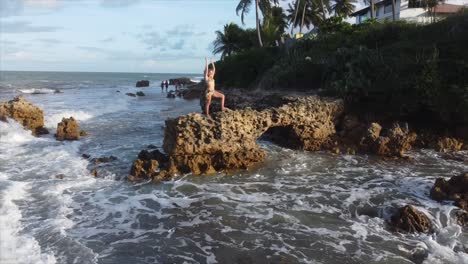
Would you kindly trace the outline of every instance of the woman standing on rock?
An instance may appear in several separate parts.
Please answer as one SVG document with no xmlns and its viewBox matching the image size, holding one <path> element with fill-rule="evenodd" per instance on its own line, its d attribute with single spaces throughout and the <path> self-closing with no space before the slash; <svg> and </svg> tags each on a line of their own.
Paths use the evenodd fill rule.
<svg viewBox="0 0 468 264">
<path fill-rule="evenodd" d="M 211 67 L 209 67 L 207 58 L 205 56 L 205 72 L 204 70 L 205 78 L 205 82 L 206 86 L 205 93 L 206 100 L 205 107 L 205 113 L 208 117 L 209 115 L 209 110 L 211 102 L 212 97 L 219 98 L 221 98 L 221 107 L 222 111 L 228 110 L 228 108 L 224 107 L 225 98 L 224 94 L 221 93 L 217 91 L 215 91 L 215 82 L 214 78 L 215 72 L 215 65 L 212 59 L 211 60 Z"/>
</svg>

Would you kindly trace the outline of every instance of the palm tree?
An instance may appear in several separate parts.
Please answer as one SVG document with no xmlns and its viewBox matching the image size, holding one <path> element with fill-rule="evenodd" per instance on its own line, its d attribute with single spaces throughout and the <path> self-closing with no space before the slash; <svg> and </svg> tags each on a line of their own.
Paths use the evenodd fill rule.
<svg viewBox="0 0 468 264">
<path fill-rule="evenodd" d="M 354 4 L 358 2 L 355 0 L 335 0 L 334 4 L 331 6 L 331 10 L 333 10 L 336 17 L 337 16 L 345 18 L 347 17 L 352 13 L 353 13 L 355 9 L 355 5 Z"/>
<path fill-rule="evenodd" d="M 395 22 L 396 20 L 396 5 L 395 0 L 391 0 L 392 8 L 392 21 Z"/>
<path fill-rule="evenodd" d="M 279 34 L 280 35 L 284 34 L 285 30 L 287 27 L 288 22 L 287 21 L 287 16 L 286 16 L 282 7 L 275 6 L 271 8 L 270 12 L 267 16 L 266 14 L 265 20 L 267 20 L 275 26 Z"/>
<path fill-rule="evenodd" d="M 225 58 L 225 57 L 230 55 L 241 50 L 243 45 L 242 40 L 243 42 L 243 36 L 244 30 L 234 23 L 224 25 L 224 32 L 216 31 L 216 38 L 213 43 L 214 47 L 213 53 L 216 54 L 221 53 L 221 59 Z"/>
<path fill-rule="evenodd" d="M 370 10 L 371 12 L 370 11 L 371 15 L 370 13 L 372 19 L 376 18 L 375 17 L 375 0 L 364 0 L 365 5 L 366 4 L 369 4 L 370 6 Z"/>
<path fill-rule="evenodd" d="M 258 41 L 260 47 L 264 46 L 263 45 L 261 35 L 259 12 L 260 10 L 264 15 L 270 12 L 271 7 L 270 0 L 255 0 L 256 21 L 256 25 Z M 240 0 L 239 4 L 237 5 L 236 10 L 238 16 L 240 12 L 242 24 L 246 24 L 244 22 L 245 13 L 246 15 L 250 10 L 250 8 L 253 2 L 253 0 Z M 273 1 L 276 3 L 279 1 L 275 0 Z"/>
<path fill-rule="evenodd" d="M 297 0 L 295 8 L 290 3 L 287 11 L 289 15 L 287 17 L 293 28 L 300 26 L 299 27 L 301 33 L 303 27 L 310 28 L 311 24 L 318 27 L 323 20 L 323 14 L 320 5 L 317 0 Z M 301 16 L 301 20 L 299 21 L 296 14 L 300 12 Z"/>
</svg>

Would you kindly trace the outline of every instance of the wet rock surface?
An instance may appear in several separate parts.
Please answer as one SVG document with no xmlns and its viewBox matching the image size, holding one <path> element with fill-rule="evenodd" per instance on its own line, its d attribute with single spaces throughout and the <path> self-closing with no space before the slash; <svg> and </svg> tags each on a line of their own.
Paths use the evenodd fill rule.
<svg viewBox="0 0 468 264">
<path fill-rule="evenodd" d="M 405 206 L 398 209 L 398 210 L 391 218 L 390 224 L 394 230 L 398 232 L 417 233 L 429 233 L 433 231 L 432 224 L 430 220 L 426 215 L 410 205 Z"/>
<path fill-rule="evenodd" d="M 69 140 L 78 140 L 82 134 L 80 130 L 79 129 L 79 125 L 77 121 L 72 117 L 68 118 L 63 118 L 61 122 L 57 124 L 57 131 L 55 135 L 56 139 L 60 141 Z"/>
<path fill-rule="evenodd" d="M 459 175 L 451 177 L 448 181 L 443 178 L 437 178 L 430 192 L 430 197 L 435 200 L 439 201 L 448 200 L 454 201 L 456 206 L 461 208 L 466 211 L 468 210 L 468 172 L 465 172 Z"/>
<path fill-rule="evenodd" d="M 22 97 L 19 96 L 7 102 L 0 103 L 0 121 L 6 121 L 7 117 L 15 120 L 20 123 L 23 127 L 32 131 L 34 135 L 48 134 L 49 132 L 44 126 L 44 115 L 42 109 L 34 105 Z"/>
<path fill-rule="evenodd" d="M 145 95 L 142 91 L 138 91 L 136 94 L 136 96 L 145 96 Z"/>
<path fill-rule="evenodd" d="M 157 160 L 160 170 L 171 175 L 189 173 L 196 175 L 239 169 L 246 169 L 265 160 L 266 154 L 255 141 L 270 128 L 279 127 L 286 129 L 295 136 L 296 148 L 319 150 L 322 144 L 335 132 L 335 123 L 344 110 L 343 102 L 339 100 L 325 99 L 311 96 L 291 99 L 291 102 L 277 107 L 268 108 L 262 111 L 247 109 L 215 113 L 211 118 L 201 114 L 193 113 L 173 119 L 166 120 L 165 134 L 163 148 L 167 156 L 167 162 L 161 162 L 164 157 L 146 152 L 141 152 L 131 171 L 131 175 L 139 179 L 145 175 L 151 178 L 157 176 L 153 173 L 157 165 L 151 160 Z"/>
<path fill-rule="evenodd" d="M 141 81 L 137 81 L 136 86 L 137 87 L 148 87 L 150 83 L 149 80 L 139 80 Z"/>
</svg>

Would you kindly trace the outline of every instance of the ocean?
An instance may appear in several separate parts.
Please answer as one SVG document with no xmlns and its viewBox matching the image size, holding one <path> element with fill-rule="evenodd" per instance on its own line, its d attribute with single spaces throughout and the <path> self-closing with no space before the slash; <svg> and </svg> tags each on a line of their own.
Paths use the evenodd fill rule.
<svg viewBox="0 0 468 264">
<path fill-rule="evenodd" d="M 268 159 L 262 166 L 236 173 L 205 176 L 182 175 L 173 180 L 155 185 L 149 182 L 132 183 L 125 180 L 132 163 L 140 151 L 149 145 L 162 146 L 165 119 L 201 110 L 197 100 L 169 99 L 159 86 L 161 80 L 184 76 L 199 80 L 202 75 L 141 73 L 4 72 L 0 72 L 0 101 L 7 101 L 19 94 L 44 110 L 46 127 L 52 132 L 48 135 L 35 137 L 13 120 L 0 123 L 0 263 L 123 263 L 432 263 L 468 263 L 468 232 L 455 222 L 453 215 L 456 208 L 450 203 L 440 203 L 429 199 L 429 191 L 436 178 L 453 176 L 468 170 L 468 163 L 442 159 L 439 153 L 429 150 L 412 151 L 413 162 L 388 160 L 366 155 L 335 155 L 324 152 L 309 152 L 285 149 L 264 140 L 258 141 L 268 154 Z M 433 234 L 402 234 L 391 232 L 386 223 L 396 208 L 410 203 L 428 215 L 438 230 Z M 78 141 L 58 142 L 52 135 L 62 117 L 75 117 L 88 135 Z M 114 161 L 97 165 L 82 157 L 84 153 L 94 158 L 113 155 L 118 158 Z M 150 88 L 134 88 L 137 80 L 150 79 Z M 129 97 L 124 93 L 140 91 L 146 93 L 145 97 Z M 91 177 L 90 170 L 97 167 L 98 177 Z"/>
</svg>

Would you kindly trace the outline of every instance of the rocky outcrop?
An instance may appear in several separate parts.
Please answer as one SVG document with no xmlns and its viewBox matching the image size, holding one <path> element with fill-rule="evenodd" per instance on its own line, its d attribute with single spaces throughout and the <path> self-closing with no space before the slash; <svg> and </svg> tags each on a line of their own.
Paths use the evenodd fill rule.
<svg viewBox="0 0 468 264">
<path fill-rule="evenodd" d="M 269 108 L 262 111 L 258 111 L 250 109 L 215 113 L 212 118 L 197 113 L 193 113 L 173 119 L 166 120 L 165 134 L 163 146 L 168 162 L 162 166 L 157 158 L 159 171 L 170 175 L 188 173 L 197 175 L 223 171 L 248 168 L 265 160 L 266 154 L 255 141 L 268 130 L 277 127 L 281 127 L 288 131 L 289 135 L 294 135 L 294 146 L 298 148 L 319 150 L 322 144 L 327 141 L 329 137 L 335 133 L 335 124 L 344 110 L 343 102 L 339 100 L 323 99 L 312 96 L 310 97 L 296 98 L 291 102 L 278 107 Z M 159 174 L 154 170 L 156 163 L 147 158 L 143 159 L 139 158 L 131 173 L 136 178 L 146 175 L 151 178 Z"/>
<path fill-rule="evenodd" d="M 361 147 L 368 152 L 383 156 L 396 157 L 404 157 L 407 151 L 411 150 L 413 143 L 416 141 L 417 137 L 416 133 L 410 132 L 408 128 L 402 128 L 398 123 L 394 123 L 392 127 L 385 133 L 382 133 L 382 128 L 378 123 L 373 123 L 368 127 L 366 135 L 362 138 L 361 143 Z"/>
<path fill-rule="evenodd" d="M 141 81 L 137 81 L 136 86 L 137 87 L 149 87 L 149 80 L 139 80 Z"/>
<path fill-rule="evenodd" d="M 63 118 L 61 122 L 57 124 L 57 131 L 55 135 L 56 139 L 60 141 L 67 140 L 78 140 L 83 133 L 84 135 L 83 131 L 80 131 L 78 122 L 72 117 L 68 118 Z"/>
<path fill-rule="evenodd" d="M 143 150 L 139 153 L 138 158 L 133 164 L 131 169 L 129 178 L 128 179 L 132 181 L 144 179 L 153 179 L 153 181 L 158 181 L 170 178 L 166 171 L 162 170 L 169 167 L 169 160 L 167 156 L 160 152 L 160 151 L 156 149 L 151 151 Z"/>
<path fill-rule="evenodd" d="M 136 94 L 136 96 L 145 96 L 145 95 L 142 91 L 138 91 Z"/>
<path fill-rule="evenodd" d="M 435 149 L 440 152 L 446 153 L 447 152 L 459 151 L 463 149 L 462 148 L 464 144 L 463 140 L 458 139 L 449 137 L 442 137 L 444 138 L 439 138 L 435 146 Z"/>
<path fill-rule="evenodd" d="M 438 201 L 447 200 L 451 200 L 455 202 L 455 205 L 461 208 L 466 211 L 468 211 L 468 171 L 457 176 L 454 176 L 447 181 L 443 178 L 436 179 L 435 183 L 430 192 L 431 198 Z"/>
<path fill-rule="evenodd" d="M 432 224 L 429 218 L 423 213 L 419 211 L 410 205 L 406 205 L 406 206 L 399 208 L 397 212 L 391 217 L 390 225 L 398 232 L 417 233 L 417 232 L 428 233 L 432 232 L 433 230 Z"/>
<path fill-rule="evenodd" d="M 43 111 L 38 107 L 32 104 L 28 101 L 22 97 L 16 97 L 12 100 L 7 102 L 0 103 L 0 120 L 6 121 L 7 117 L 15 120 L 20 123 L 24 127 L 32 131 L 34 135 L 49 134 L 48 130 L 44 126 L 44 118 Z"/>
<path fill-rule="evenodd" d="M 172 85 L 178 84 L 181 85 L 187 85 L 196 84 L 190 78 L 184 77 L 178 77 L 180 78 L 170 79 L 169 80 L 169 84 Z"/>
</svg>

